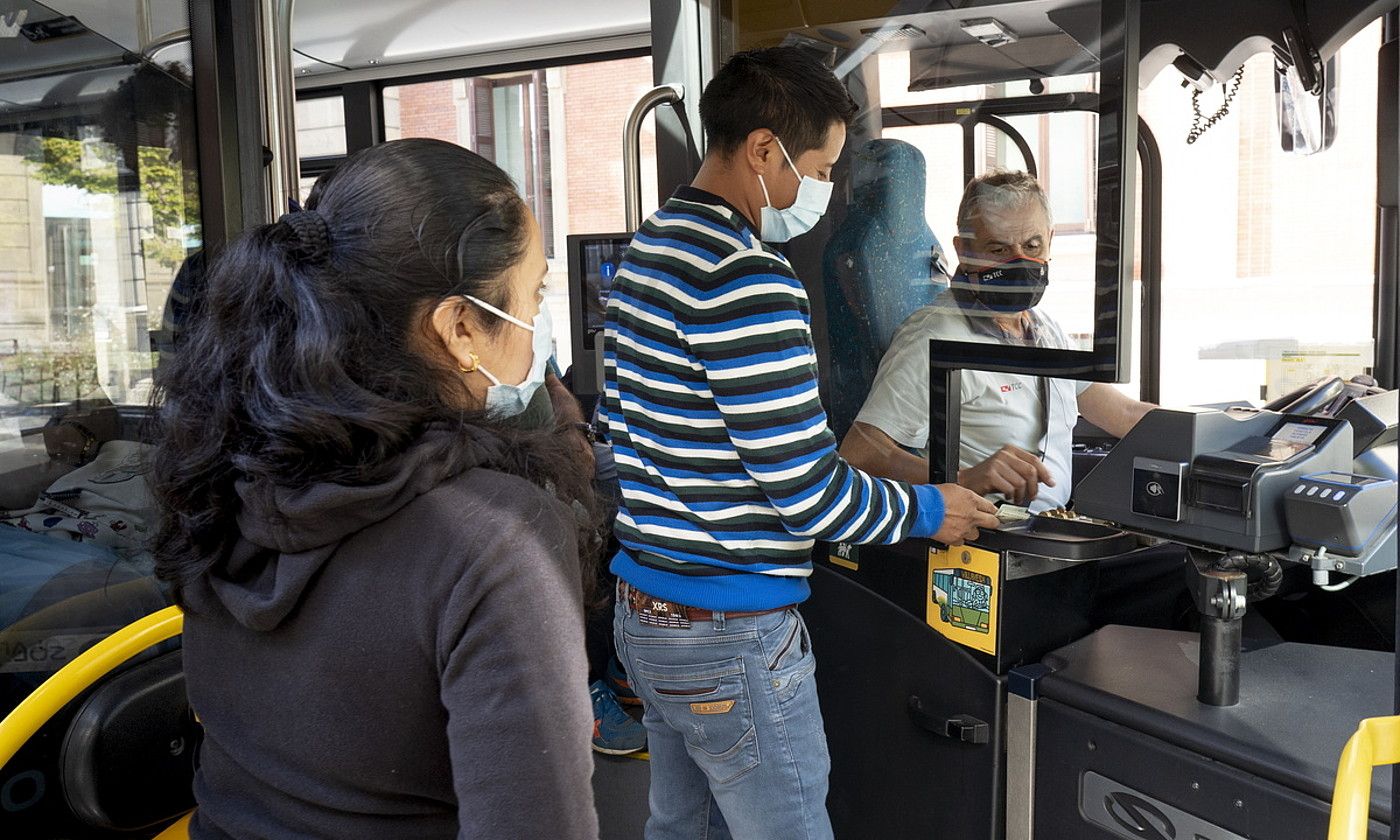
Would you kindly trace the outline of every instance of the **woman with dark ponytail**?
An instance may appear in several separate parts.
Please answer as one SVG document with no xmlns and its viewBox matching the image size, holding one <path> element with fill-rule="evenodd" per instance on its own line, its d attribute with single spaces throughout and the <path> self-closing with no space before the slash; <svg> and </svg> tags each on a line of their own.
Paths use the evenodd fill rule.
<svg viewBox="0 0 1400 840">
<path fill-rule="evenodd" d="M 316 185 L 305 210 L 244 234 L 213 264 L 199 316 L 159 381 L 159 438 L 151 475 L 164 515 L 156 546 L 158 569 L 187 611 L 184 656 L 189 695 L 206 731 L 196 781 L 195 837 L 595 838 L 583 621 L 598 549 L 588 467 L 571 432 L 528 419 L 549 351 L 549 317 L 541 302 L 546 265 L 538 226 L 507 176 L 493 164 L 457 146 L 432 140 L 401 140 L 361 151 Z"/>
</svg>

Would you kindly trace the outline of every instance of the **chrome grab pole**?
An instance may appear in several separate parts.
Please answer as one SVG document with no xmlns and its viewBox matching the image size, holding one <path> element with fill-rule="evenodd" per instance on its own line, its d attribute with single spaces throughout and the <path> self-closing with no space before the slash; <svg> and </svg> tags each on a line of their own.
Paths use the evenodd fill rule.
<svg viewBox="0 0 1400 840">
<path fill-rule="evenodd" d="M 261 0 L 262 68 L 264 98 L 265 142 L 273 157 L 267 173 L 269 221 L 275 220 L 290 209 L 289 200 L 299 194 L 299 161 L 297 155 L 295 127 L 295 91 L 291 65 L 292 39 L 291 27 L 293 0 Z"/>
<path fill-rule="evenodd" d="M 684 86 L 678 83 L 669 83 L 655 87 L 643 95 L 632 108 L 624 127 L 623 150 L 623 168 L 626 230 L 631 233 L 641 225 L 641 207 L 640 136 L 642 124 L 647 114 L 662 104 L 676 105 L 684 99 Z"/>
</svg>

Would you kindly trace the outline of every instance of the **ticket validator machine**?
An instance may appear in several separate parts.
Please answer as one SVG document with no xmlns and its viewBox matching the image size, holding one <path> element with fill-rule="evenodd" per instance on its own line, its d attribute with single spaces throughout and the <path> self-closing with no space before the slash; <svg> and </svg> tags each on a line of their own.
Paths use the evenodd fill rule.
<svg viewBox="0 0 1400 840">
<path fill-rule="evenodd" d="M 1076 488 L 1076 512 L 1188 547 L 1185 578 L 1200 616 L 1200 634 L 1109 626 L 1012 672 L 1009 679 L 1007 837 L 1082 837 L 1325 838 L 1333 781 L 1340 750 L 1360 720 L 1392 712 L 1394 653 L 1285 642 L 1241 641 L 1240 629 L 1249 601 L 1269 597 L 1286 567 L 1306 566 L 1315 585 L 1333 587 L 1396 567 L 1396 391 L 1356 399 L 1331 418 L 1257 410 L 1159 410 L 1149 413 Z M 1375 774 L 1370 835 L 1385 838 L 1391 818 L 1388 772 Z"/>
</svg>

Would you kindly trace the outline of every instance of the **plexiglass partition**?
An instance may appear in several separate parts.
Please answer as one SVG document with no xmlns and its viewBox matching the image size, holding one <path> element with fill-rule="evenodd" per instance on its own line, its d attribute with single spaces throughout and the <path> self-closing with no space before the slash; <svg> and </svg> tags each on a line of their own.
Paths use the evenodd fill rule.
<svg viewBox="0 0 1400 840">
<path fill-rule="evenodd" d="M 1133 268 L 1133 208 L 1136 143 L 1136 4 L 1130 0 L 1050 0 L 1014 3 L 813 2 L 775 4 L 730 0 L 721 13 L 721 59 L 741 50 L 784 44 L 811 50 L 843 81 L 861 110 L 847 141 L 831 206 L 816 230 L 785 248 L 811 296 L 825 392 L 833 429 L 842 437 L 873 398 L 890 412 L 922 416 L 903 424 L 895 442 L 922 455 L 930 449 L 928 390 L 913 384 L 929 377 L 929 340 L 934 340 L 934 365 L 1109 382 L 1127 375 Z M 1004 281 L 1040 294 L 1008 295 L 993 276 L 1001 263 L 1013 269 Z M 990 176 L 989 186 L 964 205 L 968 183 Z M 1059 410 L 1075 413 L 1072 397 Z"/>
</svg>

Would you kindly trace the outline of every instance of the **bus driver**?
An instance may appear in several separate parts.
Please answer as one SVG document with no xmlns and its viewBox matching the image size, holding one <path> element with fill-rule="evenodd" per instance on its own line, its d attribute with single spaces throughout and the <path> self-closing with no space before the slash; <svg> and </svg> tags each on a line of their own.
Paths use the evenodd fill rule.
<svg viewBox="0 0 1400 840">
<path fill-rule="evenodd" d="M 1036 179 L 1025 172 L 993 172 L 970 181 L 958 206 L 958 234 L 953 243 L 960 262 L 949 292 L 938 301 L 914 312 L 897 330 L 877 372 L 871 391 L 841 447 L 841 455 L 855 467 L 877 475 L 912 482 L 928 480 L 929 396 L 928 341 L 933 338 L 962 341 L 1000 342 L 1061 349 L 1071 348 L 1058 324 L 1036 307 L 1048 284 L 1052 226 L 1049 200 Z M 961 376 L 961 450 L 957 483 L 985 496 L 995 494 L 1036 511 L 1065 506 L 1070 496 L 1072 431 L 1079 415 L 1116 437 L 1122 437 L 1153 405 L 1129 398 L 1110 385 L 967 369 Z"/>
</svg>

